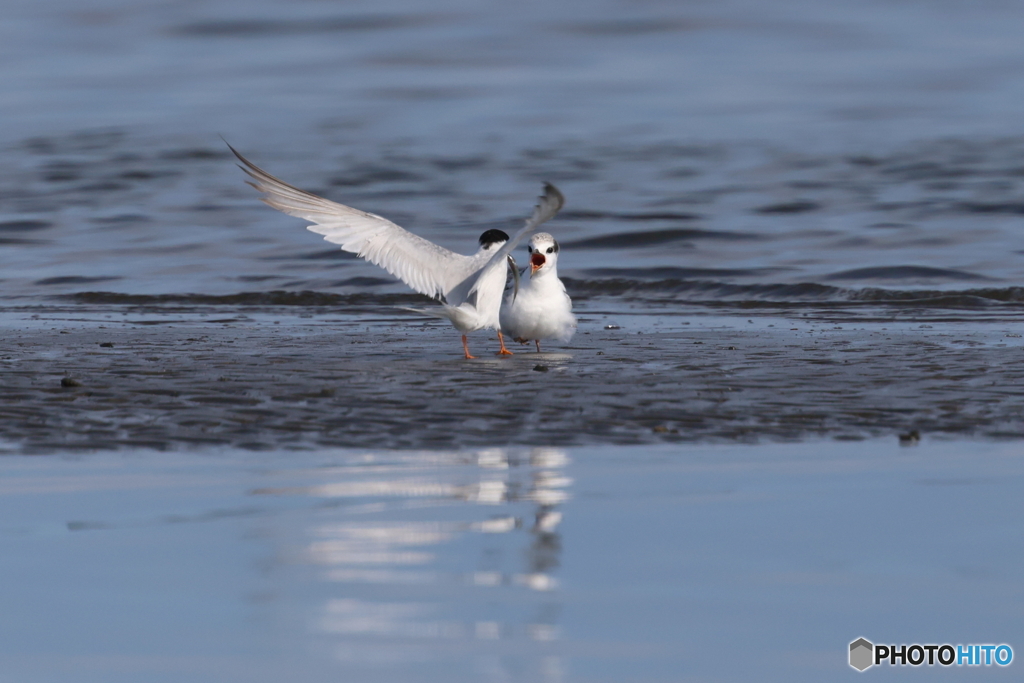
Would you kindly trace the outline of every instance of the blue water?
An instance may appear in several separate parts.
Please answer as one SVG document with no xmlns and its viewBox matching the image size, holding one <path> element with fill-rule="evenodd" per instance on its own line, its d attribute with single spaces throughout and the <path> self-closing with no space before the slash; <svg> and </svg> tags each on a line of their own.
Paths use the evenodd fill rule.
<svg viewBox="0 0 1024 683">
<path fill-rule="evenodd" d="M 513 225 L 527 213 L 543 179 L 558 183 L 568 198 L 566 212 L 550 229 L 567 243 L 561 269 L 576 280 L 661 277 L 743 285 L 820 283 L 849 288 L 872 286 L 962 290 L 979 285 L 1003 289 L 1024 283 L 1019 241 L 1024 143 L 1019 113 L 1024 105 L 1024 8 L 1013 2 L 789 2 L 775 3 L 430 3 L 21 3 L 8 7 L 0 38 L 0 147 L 0 239 L 5 295 L 35 298 L 92 290 L 140 294 L 218 294 L 265 290 L 404 291 L 374 267 L 341 258 L 297 222 L 261 206 L 226 153 L 221 134 L 261 165 L 294 184 L 381 214 L 455 250 L 470 251 L 482 227 Z"/>
<path fill-rule="evenodd" d="M 5 616 L 0 622 L 0 681 L 220 681 L 462 681 L 505 682 L 822 681 L 857 676 L 846 662 L 849 643 L 863 636 L 876 643 L 1009 643 L 1019 657 L 1020 449 L 1014 445 L 931 441 L 905 448 L 894 441 L 858 443 L 811 442 L 797 445 L 416 451 L 220 452 L 205 455 L 125 453 L 64 461 L 35 457 L 0 458 L 0 567 Z M 1019 666 L 937 667 L 927 672 L 878 667 L 867 674 L 890 681 L 930 672 L 954 680 L 1011 680 Z"/>
<path fill-rule="evenodd" d="M 206 143 L 211 131 L 231 134 L 247 146 L 257 141 L 270 153 L 309 152 L 328 141 L 366 149 L 404 142 L 451 154 L 479 154 L 485 140 L 528 148 L 571 139 L 590 144 L 636 140 L 731 143 L 745 139 L 783 144 L 795 151 L 881 149 L 923 138 L 1019 135 L 1018 113 L 1024 93 L 1024 50 L 1019 41 L 1024 12 L 1018 3 L 996 0 L 927 3 L 880 1 L 828 3 L 794 0 L 771 3 L 736 0 L 712 3 L 529 2 L 517 4 L 462 2 L 219 2 L 196 3 L 84 2 L 8 3 L 3 32 L 4 142 L 11 144 L 30 136 L 111 127 L 166 137 L 183 135 Z"/>
</svg>

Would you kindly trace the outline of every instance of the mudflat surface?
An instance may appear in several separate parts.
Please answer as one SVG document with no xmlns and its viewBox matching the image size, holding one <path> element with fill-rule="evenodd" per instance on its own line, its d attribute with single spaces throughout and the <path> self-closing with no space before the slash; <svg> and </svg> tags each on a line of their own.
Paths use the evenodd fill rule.
<svg viewBox="0 0 1024 683">
<path fill-rule="evenodd" d="M 569 346 L 548 345 L 539 355 L 527 346 L 510 358 L 495 358 L 496 341 L 481 332 L 470 338 L 477 360 L 464 361 L 453 329 L 394 309 L 395 299 L 336 301 L 331 307 L 201 306 L 89 306 L 7 309 L 0 332 L 0 434 L 8 451 L 43 452 L 140 446 L 162 449 L 198 445 L 229 445 L 249 449 L 331 446 L 386 447 L 451 447 L 497 445 L 643 444 L 668 441 L 785 440 L 819 436 L 848 439 L 911 433 L 1003 437 L 1024 435 L 1024 321 L 1012 311 L 949 316 L 893 309 L 731 311 L 697 306 L 609 306 L 598 298 L 579 303 L 580 331 Z"/>
</svg>

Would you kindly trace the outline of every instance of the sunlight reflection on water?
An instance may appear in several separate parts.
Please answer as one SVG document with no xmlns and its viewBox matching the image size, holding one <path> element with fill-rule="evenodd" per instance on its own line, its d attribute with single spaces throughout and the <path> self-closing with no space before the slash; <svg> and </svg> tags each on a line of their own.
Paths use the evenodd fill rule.
<svg viewBox="0 0 1024 683">
<path fill-rule="evenodd" d="M 440 453 L 434 452 L 361 454 L 342 465 L 321 468 L 313 485 L 263 488 L 252 491 L 255 496 L 315 498 L 320 509 L 316 523 L 302 530 L 306 543 L 292 555 L 292 561 L 316 567 L 320 578 L 332 585 L 317 612 L 312 628 L 321 634 L 339 639 L 332 652 L 340 660 L 355 665 L 431 659 L 422 649 L 425 642 L 473 643 L 511 644 L 520 651 L 525 643 L 551 644 L 560 640 L 558 567 L 560 563 L 562 506 L 571 499 L 572 479 L 564 473 L 571 460 L 563 449 L 537 448 L 528 450 L 484 449 L 477 452 Z M 546 651 L 534 668 L 536 680 L 559 681 L 564 665 L 559 656 Z M 520 610 L 523 590 L 543 596 L 532 610 Z M 443 598 L 454 590 L 462 597 L 456 601 Z M 353 641 L 367 643 L 369 648 L 352 647 Z M 488 666 L 501 669 L 498 658 Z"/>
</svg>

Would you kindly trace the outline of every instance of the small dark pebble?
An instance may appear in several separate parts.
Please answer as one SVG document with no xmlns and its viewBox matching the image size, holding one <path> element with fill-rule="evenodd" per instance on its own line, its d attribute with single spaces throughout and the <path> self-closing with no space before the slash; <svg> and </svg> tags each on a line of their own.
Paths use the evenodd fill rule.
<svg viewBox="0 0 1024 683">
<path fill-rule="evenodd" d="M 729 346 L 728 348 L 727 346 L 727 350 L 736 350 L 737 347 L 733 346 Z"/>
<path fill-rule="evenodd" d="M 69 377 L 65 377 L 61 379 L 61 386 L 65 388 L 79 387 L 83 385 L 81 383 L 79 380 Z"/>
<path fill-rule="evenodd" d="M 109 348 L 113 348 L 114 344 L 111 342 L 104 342 L 99 344 L 100 347 Z"/>
<path fill-rule="evenodd" d="M 897 435 L 901 444 L 911 444 L 916 443 L 920 441 L 920 434 L 917 430 L 913 430 L 907 433 Z"/>
<path fill-rule="evenodd" d="M 549 370 L 548 366 L 537 364 L 533 369 L 534 371 L 543 372 L 548 372 Z"/>
</svg>

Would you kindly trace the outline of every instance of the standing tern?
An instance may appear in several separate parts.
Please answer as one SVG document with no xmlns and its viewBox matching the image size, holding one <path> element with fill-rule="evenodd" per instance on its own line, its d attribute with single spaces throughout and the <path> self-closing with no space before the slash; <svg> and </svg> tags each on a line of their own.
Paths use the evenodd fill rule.
<svg viewBox="0 0 1024 683">
<path fill-rule="evenodd" d="M 509 334 L 515 341 L 525 344 L 533 340 L 539 353 L 541 339 L 555 339 L 565 342 L 570 340 L 577 328 L 577 321 L 571 310 L 571 300 L 557 274 L 557 263 L 559 248 L 557 241 L 549 233 L 537 233 L 531 237 L 528 248 L 530 255 L 530 275 L 526 283 L 520 286 L 518 272 L 514 265 L 515 287 L 506 296 L 500 311 L 500 331 Z"/>
<path fill-rule="evenodd" d="M 501 302 L 506 280 L 508 255 L 523 237 L 557 214 L 564 204 L 564 197 L 555 186 L 545 182 L 544 193 L 529 219 L 511 238 L 501 230 L 491 229 L 480 235 L 478 252 L 471 255 L 457 254 L 412 233 L 380 216 L 336 203 L 288 184 L 256 166 L 228 144 L 229 148 L 241 163 L 240 167 L 250 178 L 249 184 L 264 194 L 262 201 L 275 209 L 311 222 L 308 229 L 324 236 L 326 240 L 386 270 L 417 292 L 434 298 L 443 304 L 438 308 L 409 310 L 447 319 L 462 333 L 462 344 L 466 359 L 474 358 L 468 350 L 467 333 L 486 328 L 499 330 L 500 355 L 508 355 L 499 327 Z"/>
</svg>

